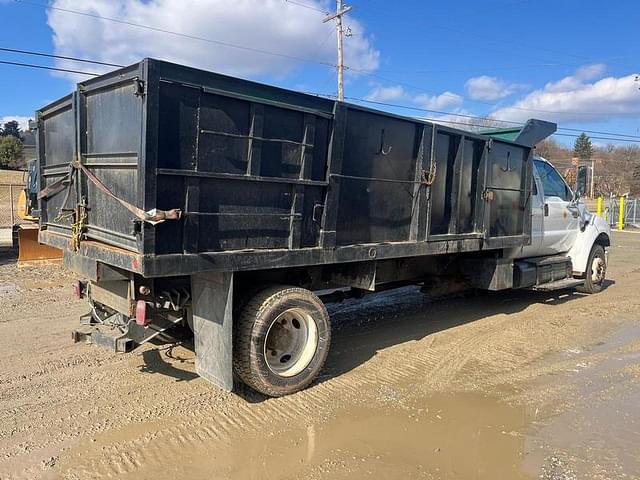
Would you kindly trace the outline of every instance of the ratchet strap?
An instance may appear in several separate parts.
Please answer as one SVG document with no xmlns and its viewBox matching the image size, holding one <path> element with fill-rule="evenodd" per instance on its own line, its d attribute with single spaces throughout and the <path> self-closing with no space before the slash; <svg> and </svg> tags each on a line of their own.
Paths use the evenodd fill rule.
<svg viewBox="0 0 640 480">
<path fill-rule="evenodd" d="M 55 182 L 40 191 L 37 196 L 38 199 L 45 199 L 55 195 L 72 184 L 74 172 L 78 170 L 82 171 L 91 182 L 100 190 L 118 202 L 133 214 L 137 219 L 154 225 L 169 220 L 177 220 L 181 218 L 181 209 L 176 209 L 166 210 L 153 209 L 147 212 L 124 200 L 118 197 L 84 165 L 78 162 L 73 162 L 69 173 L 62 179 Z"/>
</svg>

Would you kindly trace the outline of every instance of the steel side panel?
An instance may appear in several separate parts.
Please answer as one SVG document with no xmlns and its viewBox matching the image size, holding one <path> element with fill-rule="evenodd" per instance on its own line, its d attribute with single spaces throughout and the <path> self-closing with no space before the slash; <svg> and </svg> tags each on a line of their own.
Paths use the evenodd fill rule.
<svg viewBox="0 0 640 480">
<path fill-rule="evenodd" d="M 487 137 L 400 116 L 147 58 L 143 62 L 79 84 L 77 94 L 42 109 L 44 120 L 64 108 L 80 109 L 76 121 L 81 134 L 77 143 L 86 165 L 121 197 L 142 208 L 189 208 L 183 219 L 156 225 L 135 225 L 131 213 L 84 182 L 82 194 L 88 194 L 89 210 L 88 240 L 81 242 L 79 255 L 150 277 L 300 266 L 456 253 L 523 246 L 530 238 L 530 147 L 496 139 L 490 141 Z M 48 244 L 68 248 L 68 222 L 43 231 L 39 238 Z M 421 179 L 430 166 L 432 155 L 440 160 L 434 186 L 426 188 Z M 437 145 L 419 154 L 422 129 L 432 130 Z M 48 166 L 51 182 L 64 175 L 64 162 Z M 144 96 L 133 95 L 135 77 L 145 81 Z M 495 201 L 485 201 L 482 197 L 488 187 L 495 192 Z M 176 122 L 177 128 L 162 130 L 166 121 Z M 437 144 L 438 137 L 451 139 L 450 146 Z M 344 133 L 350 140 L 344 147 Z"/>
</svg>

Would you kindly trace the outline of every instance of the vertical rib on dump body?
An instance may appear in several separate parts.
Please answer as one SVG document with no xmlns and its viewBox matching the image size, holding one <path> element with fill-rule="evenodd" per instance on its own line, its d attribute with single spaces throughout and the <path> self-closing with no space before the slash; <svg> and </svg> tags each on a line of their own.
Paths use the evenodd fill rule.
<svg viewBox="0 0 640 480">
<path fill-rule="evenodd" d="M 205 271 L 233 271 L 414 256 L 500 248 L 528 244 L 530 235 L 531 145 L 486 137 L 430 123 L 147 58 L 139 63 L 79 84 L 76 92 L 38 111 L 41 189 L 67 178 L 66 188 L 43 199 L 40 238 L 44 243 L 68 248 L 67 256 L 86 257 L 147 276 L 185 275 Z M 180 209 L 183 216 L 154 225 L 135 216 L 112 196 L 145 211 Z M 82 216 L 78 253 L 69 252 L 70 239 L 76 234 L 70 220 L 73 209 Z M 114 195 L 108 194 L 75 163 L 80 163 Z"/>
</svg>

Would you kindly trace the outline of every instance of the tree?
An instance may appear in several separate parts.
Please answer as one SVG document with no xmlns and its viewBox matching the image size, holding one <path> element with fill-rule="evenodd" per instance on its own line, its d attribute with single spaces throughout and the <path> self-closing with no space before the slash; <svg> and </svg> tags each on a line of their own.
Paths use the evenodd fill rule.
<svg viewBox="0 0 640 480">
<path fill-rule="evenodd" d="M 634 165 L 632 171 L 630 185 L 630 191 L 631 195 L 636 196 L 640 195 L 640 161 Z"/>
<path fill-rule="evenodd" d="M 21 140 L 9 134 L 8 136 L 0 137 L 0 168 L 19 169 L 24 167 L 24 163 L 22 155 L 23 151 L 23 145 Z"/>
<path fill-rule="evenodd" d="M 593 155 L 594 151 L 590 138 L 583 131 L 577 138 L 575 142 L 573 151 L 574 155 L 584 161 L 590 160 Z"/>
<path fill-rule="evenodd" d="M 19 125 L 16 120 L 6 122 L 1 130 L 0 135 L 4 137 L 12 136 L 20 140 L 22 138 L 21 131 Z"/>
</svg>

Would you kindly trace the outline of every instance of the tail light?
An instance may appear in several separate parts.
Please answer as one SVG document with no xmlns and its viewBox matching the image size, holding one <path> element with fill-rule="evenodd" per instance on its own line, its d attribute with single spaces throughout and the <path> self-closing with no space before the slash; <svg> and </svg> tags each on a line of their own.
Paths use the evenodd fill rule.
<svg viewBox="0 0 640 480">
<path fill-rule="evenodd" d="M 136 304 L 136 310 L 135 314 L 136 318 L 136 323 L 141 326 L 147 326 L 151 321 L 147 316 L 147 303 L 143 300 L 138 300 Z"/>
</svg>

